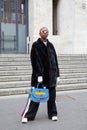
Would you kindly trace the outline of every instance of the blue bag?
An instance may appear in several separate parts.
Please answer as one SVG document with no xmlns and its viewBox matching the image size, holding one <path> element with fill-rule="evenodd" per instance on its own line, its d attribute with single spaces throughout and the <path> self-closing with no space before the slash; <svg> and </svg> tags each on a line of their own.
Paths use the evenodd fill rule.
<svg viewBox="0 0 87 130">
<path fill-rule="evenodd" d="M 35 102 L 42 102 L 40 103 L 45 102 L 47 102 L 49 99 L 49 90 L 45 87 L 43 87 L 43 84 L 42 86 L 43 88 L 38 88 L 39 84 L 39 82 L 36 87 L 32 89 L 31 100 Z"/>
</svg>

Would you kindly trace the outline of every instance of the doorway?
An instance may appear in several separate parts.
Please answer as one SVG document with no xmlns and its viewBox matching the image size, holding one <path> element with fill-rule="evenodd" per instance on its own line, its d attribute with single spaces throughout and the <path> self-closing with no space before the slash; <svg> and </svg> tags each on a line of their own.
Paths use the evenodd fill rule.
<svg viewBox="0 0 87 130">
<path fill-rule="evenodd" d="M 10 53 L 14 54 L 17 53 L 15 54 L 27 53 L 27 44 L 28 28 L 28 0 L 0 0 L 0 53 L 5 54 L 5 53 L 9 54 Z"/>
</svg>

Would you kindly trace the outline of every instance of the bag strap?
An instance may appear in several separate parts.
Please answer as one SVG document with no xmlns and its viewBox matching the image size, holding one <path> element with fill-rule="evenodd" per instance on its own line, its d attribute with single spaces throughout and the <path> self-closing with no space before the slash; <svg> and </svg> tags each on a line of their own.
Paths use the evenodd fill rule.
<svg viewBox="0 0 87 130">
<path fill-rule="evenodd" d="M 38 88 L 40 84 L 38 81 L 36 88 L 37 87 Z M 43 84 L 42 83 L 42 88 L 45 88 Z"/>
</svg>

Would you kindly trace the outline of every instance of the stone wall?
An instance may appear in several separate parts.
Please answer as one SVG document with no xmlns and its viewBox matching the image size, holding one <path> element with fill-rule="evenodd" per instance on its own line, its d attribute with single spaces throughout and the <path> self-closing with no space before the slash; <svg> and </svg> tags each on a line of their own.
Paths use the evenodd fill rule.
<svg viewBox="0 0 87 130">
<path fill-rule="evenodd" d="M 59 0 L 57 3 L 56 8 L 54 8 L 54 10 L 57 14 L 54 17 L 54 23 L 56 23 L 55 28 L 57 32 L 57 35 L 53 35 L 53 0 L 38 0 L 38 2 L 34 0 L 30 0 L 29 9 L 30 14 L 29 15 L 30 25 L 29 23 L 30 40 L 30 44 L 31 46 L 32 42 L 36 40 L 39 36 L 39 29 L 43 26 L 47 26 L 49 30 L 49 38 L 54 44 L 58 53 L 63 54 L 82 54 L 87 53 L 87 16 L 87 0 Z M 55 21 L 56 19 L 57 21 L 57 22 Z"/>
</svg>

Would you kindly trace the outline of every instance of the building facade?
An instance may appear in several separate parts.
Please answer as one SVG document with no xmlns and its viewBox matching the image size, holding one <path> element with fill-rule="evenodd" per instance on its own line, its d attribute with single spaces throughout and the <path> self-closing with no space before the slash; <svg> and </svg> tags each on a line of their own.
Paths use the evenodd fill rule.
<svg viewBox="0 0 87 130">
<path fill-rule="evenodd" d="M 62 54 L 87 54 L 87 27 L 87 0 L 37 0 L 0 0 L 0 48 L 0 52 L 3 53 L 25 53 L 29 52 L 30 49 L 33 41 L 35 41 L 39 36 L 39 29 L 43 26 L 47 26 L 49 30 L 49 37 L 48 37 L 53 43 L 56 49 L 57 53 Z"/>
<path fill-rule="evenodd" d="M 56 47 L 57 53 L 62 54 L 87 54 L 87 0 L 37 0 L 39 1 L 34 0 L 30 0 L 29 3 L 30 15 L 29 13 L 30 21 L 29 19 L 30 27 L 29 25 L 31 43 L 32 45 L 32 41 L 36 39 L 38 36 L 38 30 L 43 26 L 47 26 L 49 29 L 50 34 L 49 35 L 49 39 L 53 42 L 55 47 Z"/>
</svg>

